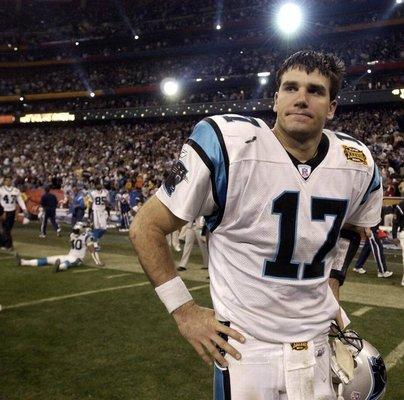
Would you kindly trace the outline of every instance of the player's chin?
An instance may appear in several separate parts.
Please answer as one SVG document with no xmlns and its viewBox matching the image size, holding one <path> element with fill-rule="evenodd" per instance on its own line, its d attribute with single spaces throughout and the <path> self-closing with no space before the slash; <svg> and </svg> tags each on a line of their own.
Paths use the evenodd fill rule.
<svg viewBox="0 0 404 400">
<path fill-rule="evenodd" d="M 312 125 L 305 124 L 303 123 L 296 123 L 294 124 L 290 124 L 287 128 L 286 132 L 287 131 L 289 135 L 297 140 L 304 140 L 312 137 L 315 136 L 318 131 L 318 129 Z"/>
</svg>

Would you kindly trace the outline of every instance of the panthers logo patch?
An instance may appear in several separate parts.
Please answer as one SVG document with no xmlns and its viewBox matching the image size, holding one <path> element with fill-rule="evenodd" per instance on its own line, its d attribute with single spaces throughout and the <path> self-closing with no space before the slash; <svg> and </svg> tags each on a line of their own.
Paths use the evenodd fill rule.
<svg viewBox="0 0 404 400">
<path fill-rule="evenodd" d="M 354 147 L 343 145 L 344 153 L 344 154 L 348 160 L 366 165 L 368 165 L 366 156 L 363 151 L 360 150 Z"/>
<path fill-rule="evenodd" d="M 171 196 L 173 192 L 174 192 L 177 185 L 184 180 L 186 180 L 186 175 L 188 171 L 185 166 L 181 161 L 177 161 L 173 166 L 169 175 L 164 183 L 164 187 L 169 197 L 170 196 Z"/>
</svg>

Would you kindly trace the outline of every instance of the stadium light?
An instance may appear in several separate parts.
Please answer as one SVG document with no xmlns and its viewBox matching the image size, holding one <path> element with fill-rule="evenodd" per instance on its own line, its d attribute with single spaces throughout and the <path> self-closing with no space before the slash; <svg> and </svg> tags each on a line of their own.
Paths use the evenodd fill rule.
<svg viewBox="0 0 404 400">
<path fill-rule="evenodd" d="M 138 40 L 139 38 L 138 34 L 137 36 L 136 34 L 134 37 L 135 40 Z"/>
<path fill-rule="evenodd" d="M 18 47 L 14 47 L 14 51 L 18 51 Z"/>
<path fill-rule="evenodd" d="M 92 90 L 89 94 L 91 98 L 92 96 L 92 98 L 95 97 L 95 94 Z"/>
<path fill-rule="evenodd" d="M 219 24 L 216 25 L 216 30 L 219 30 L 223 27 Z"/>
<path fill-rule="evenodd" d="M 268 79 L 265 77 L 261 77 L 259 81 L 261 85 L 266 85 L 268 83 Z"/>
<path fill-rule="evenodd" d="M 22 96 L 18 99 L 22 102 L 24 101 L 24 97 Z"/>
<path fill-rule="evenodd" d="M 367 69 L 367 73 L 370 74 L 372 73 L 372 70 L 371 69 Z"/>
<path fill-rule="evenodd" d="M 177 81 L 175 79 L 171 78 L 165 78 L 161 83 L 161 89 L 164 95 L 169 96 L 171 97 L 176 95 L 178 93 L 179 89 L 179 85 Z"/>
<path fill-rule="evenodd" d="M 270 76 L 270 72 L 260 72 L 256 74 L 258 75 L 256 76 L 261 77 L 266 77 Z"/>
<path fill-rule="evenodd" d="M 302 23 L 302 13 L 301 9 L 297 4 L 293 3 L 287 3 L 282 5 L 277 14 L 276 22 L 279 29 L 284 33 L 288 35 L 296 32 L 300 27 Z"/>
<path fill-rule="evenodd" d="M 79 46 L 79 42 L 77 40 L 75 43 L 76 46 Z"/>
</svg>

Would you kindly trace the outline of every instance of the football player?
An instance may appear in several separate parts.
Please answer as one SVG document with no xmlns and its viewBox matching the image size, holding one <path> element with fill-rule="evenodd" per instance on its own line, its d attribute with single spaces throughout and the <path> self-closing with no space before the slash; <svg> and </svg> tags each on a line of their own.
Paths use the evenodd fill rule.
<svg viewBox="0 0 404 400">
<path fill-rule="evenodd" d="M 2 224 L 3 232 L 3 247 L 2 245 L 1 250 L 12 251 L 13 247 L 13 242 L 11 232 L 14 225 L 16 214 L 17 203 L 23 212 L 25 217 L 29 216 L 28 215 L 27 208 L 22 198 L 20 190 L 13 186 L 12 185 L 12 180 L 10 176 L 6 176 L 4 179 L 3 185 L 0 189 L 0 205 L 3 210 L 3 220 Z"/>
<path fill-rule="evenodd" d="M 39 267 L 47 265 L 55 265 L 55 272 L 60 272 L 72 267 L 81 265 L 85 258 L 88 249 L 94 261 L 97 266 L 101 266 L 105 265 L 101 261 L 99 255 L 95 250 L 92 238 L 91 230 L 85 228 L 83 222 L 78 222 L 74 226 L 70 235 L 70 252 L 66 255 L 59 255 L 36 259 L 22 259 L 17 253 L 17 263 L 21 266 L 37 266 Z"/>
<path fill-rule="evenodd" d="M 369 234 L 368 228 L 379 223 L 382 203 L 382 189 L 378 170 L 367 147 L 347 134 L 324 129 L 326 119 L 332 119 L 337 105 L 337 96 L 344 73 L 343 63 L 334 55 L 301 50 L 286 59 L 277 73 L 274 107 L 278 117 L 272 130 L 263 120 L 233 114 L 209 117 L 198 123 L 184 146 L 171 176 L 142 208 L 131 225 L 130 236 L 140 262 L 162 301 L 175 320 L 181 333 L 208 364 L 214 363 L 214 399 L 297 400 L 336 399 L 330 376 L 330 357 L 327 334 L 334 319 L 342 329 L 348 322 L 338 303 L 339 287 L 343 282 L 347 266 L 358 248 L 361 234 Z M 209 263 L 210 287 L 214 310 L 198 306 L 177 273 L 164 236 L 199 216 L 204 216 L 209 230 Z"/>
<path fill-rule="evenodd" d="M 119 214 L 120 214 L 121 222 L 119 231 L 123 232 L 127 232 L 129 229 L 131 218 L 131 210 L 129 202 L 130 200 L 130 196 L 128 192 L 124 189 L 121 189 L 119 193 L 117 194 L 116 199 L 116 209 Z"/>
<path fill-rule="evenodd" d="M 100 247 L 98 242 L 105 233 L 107 228 L 107 220 L 108 216 L 107 209 L 109 203 L 108 200 L 109 192 L 101 185 L 103 184 L 97 182 L 96 189 L 91 191 L 89 199 L 91 204 L 92 212 L 93 229 L 92 231 L 95 250 L 99 252 Z"/>
</svg>

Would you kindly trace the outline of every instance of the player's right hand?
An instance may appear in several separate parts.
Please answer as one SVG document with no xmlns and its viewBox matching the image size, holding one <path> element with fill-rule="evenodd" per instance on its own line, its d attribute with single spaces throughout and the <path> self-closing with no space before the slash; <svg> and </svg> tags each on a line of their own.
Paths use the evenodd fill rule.
<svg viewBox="0 0 404 400">
<path fill-rule="evenodd" d="M 218 334 L 221 333 L 227 335 L 241 343 L 245 343 L 245 338 L 237 331 L 219 322 L 215 317 L 215 312 L 211 309 L 198 306 L 193 300 L 180 307 L 172 313 L 181 334 L 189 342 L 204 361 L 210 366 L 215 359 L 222 367 L 227 367 L 228 363 L 225 358 L 221 355 L 217 347 L 218 346 L 237 360 L 241 359 L 241 354 Z"/>
</svg>

